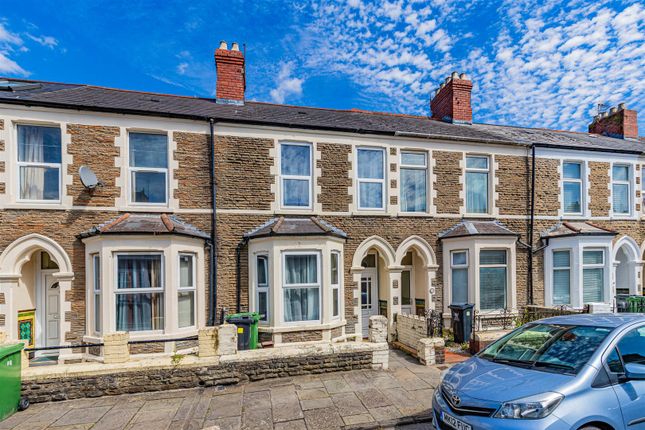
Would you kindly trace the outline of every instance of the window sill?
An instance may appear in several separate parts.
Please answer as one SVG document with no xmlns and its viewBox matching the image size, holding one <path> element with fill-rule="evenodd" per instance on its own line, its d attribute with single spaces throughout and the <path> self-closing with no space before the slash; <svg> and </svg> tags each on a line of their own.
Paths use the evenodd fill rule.
<svg viewBox="0 0 645 430">
<path fill-rule="evenodd" d="M 338 320 L 323 324 L 318 323 L 313 325 L 305 323 L 300 324 L 296 323 L 292 325 L 266 326 L 259 326 L 258 329 L 260 332 L 271 333 L 281 333 L 297 331 L 305 331 L 328 330 L 343 326 L 347 323 L 345 320 Z"/>
<path fill-rule="evenodd" d="M 418 217 L 429 217 L 433 216 L 431 213 L 427 212 L 398 212 L 397 215 L 399 217 L 409 217 L 413 218 Z"/>
<path fill-rule="evenodd" d="M 497 217 L 494 214 L 490 213 L 483 214 L 481 213 L 466 213 L 462 214 L 463 219 L 464 218 L 474 218 L 489 219 Z"/>
</svg>

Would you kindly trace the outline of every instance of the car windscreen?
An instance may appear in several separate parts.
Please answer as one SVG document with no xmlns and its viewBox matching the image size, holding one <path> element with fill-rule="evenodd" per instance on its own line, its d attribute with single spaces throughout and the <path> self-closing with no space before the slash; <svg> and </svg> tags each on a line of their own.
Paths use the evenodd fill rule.
<svg viewBox="0 0 645 430">
<path fill-rule="evenodd" d="M 575 374 L 583 367 L 611 331 L 611 329 L 604 327 L 543 324 L 529 324 L 495 342 L 478 354 L 480 358 L 502 363 L 541 370 Z"/>
</svg>

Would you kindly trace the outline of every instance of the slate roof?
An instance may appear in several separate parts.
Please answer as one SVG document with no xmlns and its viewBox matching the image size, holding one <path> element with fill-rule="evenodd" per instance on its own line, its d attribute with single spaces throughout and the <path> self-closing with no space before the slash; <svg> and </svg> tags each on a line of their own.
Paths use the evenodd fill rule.
<svg viewBox="0 0 645 430">
<path fill-rule="evenodd" d="M 604 235 L 613 236 L 617 235 L 617 232 L 596 225 L 590 222 L 562 222 L 555 225 L 549 229 L 541 233 L 541 238 L 546 238 L 567 237 L 572 236 L 587 235 L 591 236 L 596 235 Z"/>
<path fill-rule="evenodd" d="M 262 225 L 244 234 L 244 238 L 251 239 L 273 236 L 298 236 L 329 235 L 339 237 L 345 239 L 348 237 L 344 231 L 317 217 L 303 217 L 299 218 L 282 216 L 280 217 L 272 218 Z"/>
<path fill-rule="evenodd" d="M 98 235 L 139 234 L 164 235 L 171 234 L 194 237 L 209 240 L 210 236 L 205 232 L 192 225 L 181 220 L 174 215 L 160 214 L 139 214 L 125 213 L 118 217 L 101 224 L 79 234 L 78 238 L 85 238 Z"/>
<path fill-rule="evenodd" d="M 501 223 L 497 221 L 474 221 L 464 220 L 459 223 L 438 234 L 439 239 L 446 239 L 473 236 L 519 236 L 519 233 L 514 232 L 506 227 Z"/>
<path fill-rule="evenodd" d="M 446 123 L 423 116 L 403 115 L 355 110 L 340 110 L 272 104 L 248 101 L 243 105 L 217 104 L 214 99 L 142 92 L 83 85 L 11 79 L 15 82 L 28 82 L 37 84 L 14 90 L 0 90 L 0 104 L 11 104 L 85 110 L 100 112 L 112 112 L 180 118 L 202 121 L 212 118 L 216 121 L 322 130 L 391 135 L 433 139 L 445 139 L 487 143 L 525 145 L 533 144 L 550 147 L 561 147 L 618 152 L 643 153 L 643 138 L 636 140 L 626 140 L 575 132 L 483 124 L 463 125 Z"/>
</svg>

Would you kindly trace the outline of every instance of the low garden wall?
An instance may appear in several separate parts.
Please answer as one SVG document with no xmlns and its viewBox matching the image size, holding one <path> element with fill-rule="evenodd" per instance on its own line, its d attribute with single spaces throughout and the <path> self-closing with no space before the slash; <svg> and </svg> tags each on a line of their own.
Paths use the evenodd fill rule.
<svg viewBox="0 0 645 430">
<path fill-rule="evenodd" d="M 445 362 L 445 343 L 443 338 L 428 337 L 428 320 L 423 317 L 415 315 L 397 315 L 396 324 L 396 342 L 405 347 L 401 349 L 410 350 L 425 365 L 441 364 Z"/>
</svg>

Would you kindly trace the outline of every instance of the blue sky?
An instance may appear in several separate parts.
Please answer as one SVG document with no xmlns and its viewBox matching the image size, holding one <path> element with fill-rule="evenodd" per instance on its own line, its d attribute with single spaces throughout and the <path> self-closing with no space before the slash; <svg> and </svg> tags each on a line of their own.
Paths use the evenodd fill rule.
<svg viewBox="0 0 645 430">
<path fill-rule="evenodd" d="M 7 76 L 98 85 L 138 90 L 212 97 L 215 86 L 213 52 L 221 39 L 247 44 L 247 98 L 262 101 L 335 108 L 353 108 L 404 113 L 428 114 L 430 96 L 444 77 L 454 70 L 467 73 L 474 82 L 473 97 L 474 120 L 481 122 L 584 131 L 600 102 L 612 105 L 623 102 L 640 112 L 639 129 L 645 135 L 645 6 L 639 1 L 484 0 L 471 2 L 403 0 L 383 1 L 352 0 L 311 2 L 262 0 L 258 1 L 72 1 L 24 0 L 0 11 L 0 76 Z"/>
</svg>

